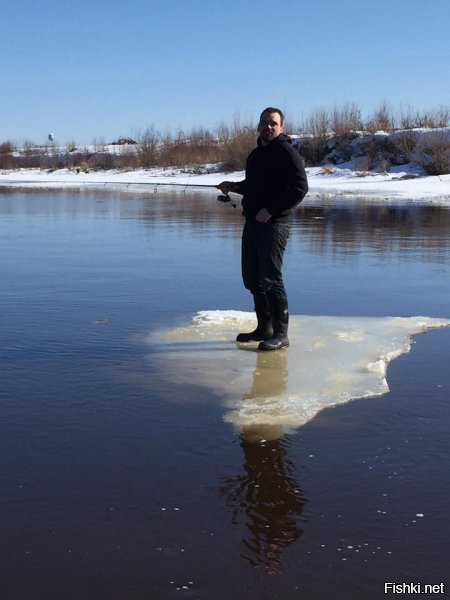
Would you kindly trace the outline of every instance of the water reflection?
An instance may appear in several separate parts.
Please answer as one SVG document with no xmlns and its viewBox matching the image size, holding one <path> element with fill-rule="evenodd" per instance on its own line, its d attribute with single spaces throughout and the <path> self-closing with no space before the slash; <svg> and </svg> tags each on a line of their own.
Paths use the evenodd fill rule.
<svg viewBox="0 0 450 600">
<path fill-rule="evenodd" d="M 245 532 L 242 542 L 241 556 L 255 568 L 263 568 L 268 574 L 276 574 L 282 567 L 284 550 L 300 538 L 303 532 L 301 516 L 306 500 L 296 478 L 294 465 L 288 456 L 289 442 L 288 438 L 279 438 L 280 432 L 277 426 L 252 426 L 244 429 L 240 435 L 240 443 L 243 453 L 243 473 L 233 477 L 225 479 L 220 489 L 221 495 L 225 497 L 231 513 L 232 524 L 244 524 Z"/>
<path fill-rule="evenodd" d="M 257 403 L 263 402 L 267 399 L 282 395 L 286 390 L 288 382 L 288 355 L 287 351 L 273 353 L 267 354 L 258 352 L 253 348 L 256 354 L 256 363 L 253 373 L 251 389 L 243 395 L 243 400 L 253 400 Z M 241 349 L 246 350 L 245 346 L 241 346 Z"/>
<path fill-rule="evenodd" d="M 294 465 L 288 456 L 289 440 L 283 437 L 283 427 L 279 425 L 255 425 L 243 427 L 239 437 L 243 455 L 243 474 L 225 479 L 221 488 L 221 494 L 226 497 L 231 512 L 233 524 L 243 523 L 246 530 L 242 543 L 241 556 L 255 568 L 263 568 L 268 574 L 276 574 L 282 566 L 283 551 L 303 534 L 303 529 L 300 525 L 301 515 L 306 500 L 296 479 Z M 272 398 L 285 392 L 288 378 L 287 359 L 287 352 L 280 352 L 268 357 L 261 353 L 257 353 L 257 360 L 253 375 L 252 387 L 242 398 L 263 402 L 267 398 Z M 272 376 L 266 377 L 268 369 Z M 266 376 L 260 377 L 263 370 Z"/>
<path fill-rule="evenodd" d="M 415 260 L 419 257 L 427 262 L 444 263 L 449 259 L 450 221 L 450 210 L 445 206 L 410 203 L 399 204 L 387 199 L 381 202 L 358 199 L 318 199 L 308 198 L 295 212 L 294 227 L 302 231 L 296 242 L 295 235 L 289 244 L 292 250 L 297 242 L 313 254 L 355 257 L 363 250 L 383 258 L 387 255 L 398 254 L 408 261 Z M 152 231 L 165 229 L 165 234 L 179 235 L 180 226 L 196 234 L 211 235 L 212 220 L 221 234 L 219 238 L 239 238 L 242 226 L 241 211 L 232 209 L 217 202 L 215 192 L 190 190 L 186 193 L 172 190 L 142 193 L 107 190 L 100 191 L 78 190 L 53 191 L 29 190 L 25 193 L 17 189 L 0 188 L 0 212 L 7 216 L 27 215 L 35 217 L 47 217 L 53 220 L 76 221 L 89 216 L 97 218 L 113 218 L 138 224 Z"/>
<path fill-rule="evenodd" d="M 450 225 L 450 212 L 447 207 L 412 204 L 394 205 L 387 203 L 347 203 L 343 202 L 338 205 L 321 206 L 304 204 L 296 213 L 295 226 L 301 229 L 303 242 L 307 242 L 310 252 L 319 254 L 334 253 L 356 255 L 364 248 L 378 256 L 395 253 L 410 261 L 425 253 L 428 261 L 441 263 L 448 259 L 449 253 Z"/>
</svg>

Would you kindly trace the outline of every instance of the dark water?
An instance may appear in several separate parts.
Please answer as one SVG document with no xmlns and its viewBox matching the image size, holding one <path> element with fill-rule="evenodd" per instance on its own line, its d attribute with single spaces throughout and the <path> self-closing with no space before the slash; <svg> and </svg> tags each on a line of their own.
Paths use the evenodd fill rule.
<svg viewBox="0 0 450 600">
<path fill-rule="evenodd" d="M 450 330 L 438 330 L 418 337 L 412 351 L 389 365 L 390 394 L 326 410 L 294 434 L 257 446 L 222 420 L 224 409 L 219 399 L 193 381 L 182 390 L 169 379 L 162 383 L 149 368 L 147 334 L 160 327 L 187 322 L 199 309 L 252 309 L 239 277 L 240 211 L 216 204 L 214 196 L 189 194 L 137 196 L 113 193 L 15 192 L 0 192 L 1 295 L 0 300 L 0 552 L 0 599 L 67 599 L 313 599 L 384 598 L 384 582 L 448 584 L 450 409 Z M 444 208 L 407 204 L 400 206 L 308 200 L 298 212 L 286 259 L 286 280 L 293 313 L 325 315 L 423 315 L 450 318 L 450 211 Z"/>
</svg>

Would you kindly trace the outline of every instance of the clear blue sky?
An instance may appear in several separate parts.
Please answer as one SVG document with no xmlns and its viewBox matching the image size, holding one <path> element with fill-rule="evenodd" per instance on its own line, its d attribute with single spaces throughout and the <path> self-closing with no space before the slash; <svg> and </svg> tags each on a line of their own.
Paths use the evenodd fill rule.
<svg viewBox="0 0 450 600">
<path fill-rule="evenodd" d="M 134 136 L 152 125 L 162 131 L 199 126 L 213 127 L 222 122 L 255 120 L 265 105 L 279 105 L 295 123 L 315 109 L 356 102 L 365 116 L 386 100 L 395 110 L 408 106 L 423 110 L 450 104 L 450 0 L 253 0 L 72 0 L 16 0 L 2 3 L 0 44 L 2 60 L 0 103 L 0 143 L 8 139 L 44 143 L 50 131 L 58 142 L 92 143 L 93 139 L 111 141 L 119 136 Z"/>
</svg>

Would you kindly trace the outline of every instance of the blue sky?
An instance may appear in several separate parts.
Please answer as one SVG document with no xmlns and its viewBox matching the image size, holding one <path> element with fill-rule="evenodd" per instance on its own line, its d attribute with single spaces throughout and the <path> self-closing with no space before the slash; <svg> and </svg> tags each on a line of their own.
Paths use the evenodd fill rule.
<svg viewBox="0 0 450 600">
<path fill-rule="evenodd" d="M 450 0 L 281 0 L 275 1 L 217 0 L 74 0 L 70 3 L 59 0 L 16 0 L 2 5 L 0 46 L 2 54 L 0 106 L 0 143 L 8 139 L 44 143 L 50 131 L 61 144 L 72 140 L 82 145 L 97 140 L 111 141 L 119 136 L 134 136 L 152 125 L 161 132 L 202 126 L 212 128 L 221 122 L 255 120 L 266 104 L 282 107 L 294 123 L 317 108 L 356 102 L 365 116 L 387 101 L 394 110 L 411 106 L 422 111 L 450 104 Z"/>
</svg>

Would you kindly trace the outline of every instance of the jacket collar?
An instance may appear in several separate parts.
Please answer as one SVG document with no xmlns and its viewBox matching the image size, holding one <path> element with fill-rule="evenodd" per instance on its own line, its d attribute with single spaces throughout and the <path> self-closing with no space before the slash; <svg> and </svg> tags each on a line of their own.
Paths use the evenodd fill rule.
<svg viewBox="0 0 450 600">
<path fill-rule="evenodd" d="M 258 147 L 265 148 L 273 146 L 278 144 L 279 143 L 286 142 L 290 144 L 292 143 L 290 137 L 283 133 L 279 135 L 266 145 L 263 145 L 260 136 L 258 136 L 257 143 Z"/>
</svg>

